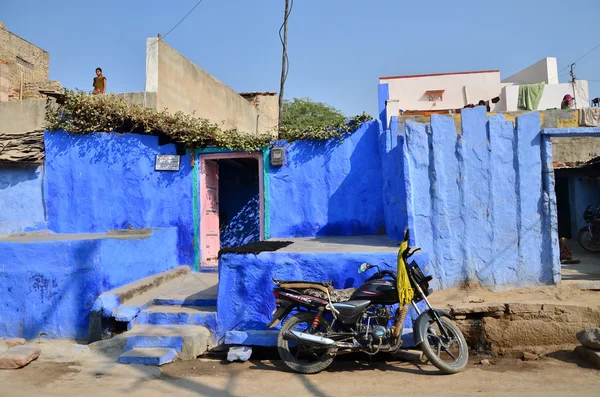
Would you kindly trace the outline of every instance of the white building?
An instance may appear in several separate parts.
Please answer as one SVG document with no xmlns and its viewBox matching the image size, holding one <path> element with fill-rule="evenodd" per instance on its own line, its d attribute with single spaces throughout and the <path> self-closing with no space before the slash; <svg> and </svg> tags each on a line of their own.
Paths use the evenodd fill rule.
<svg viewBox="0 0 600 397">
<path fill-rule="evenodd" d="M 500 70 L 493 70 L 417 75 L 381 77 L 379 90 L 380 96 L 380 112 L 387 110 L 387 117 L 404 114 L 454 113 L 469 105 L 477 105 L 481 99 L 488 103 L 491 112 L 507 112 L 520 110 L 517 105 L 520 85 L 546 82 L 537 110 L 560 108 L 564 95 L 569 94 L 575 98 L 575 108 L 589 107 L 589 99 L 588 82 L 584 80 L 576 80 L 575 84 L 571 83 L 559 84 L 556 58 L 546 58 L 501 81 Z"/>
</svg>

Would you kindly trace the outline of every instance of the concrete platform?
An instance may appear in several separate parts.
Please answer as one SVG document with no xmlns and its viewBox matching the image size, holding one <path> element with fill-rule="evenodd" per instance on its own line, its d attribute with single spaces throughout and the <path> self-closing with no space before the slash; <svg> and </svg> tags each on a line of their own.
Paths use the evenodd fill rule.
<svg viewBox="0 0 600 397">
<path fill-rule="evenodd" d="M 574 239 L 568 242 L 569 247 L 572 251 L 573 258 L 582 261 L 578 264 L 569 265 L 565 264 L 561 265 L 561 270 L 562 282 L 568 284 L 575 283 L 590 287 L 585 289 L 600 289 L 600 253 L 593 253 L 585 251 Z"/>
<path fill-rule="evenodd" d="M 56 241 L 69 241 L 92 240 L 115 239 L 144 239 L 148 238 L 152 235 L 153 229 L 145 228 L 147 229 L 136 229 L 112 230 L 105 233 L 53 233 L 46 231 L 29 232 L 9 234 L 0 234 L 0 242 L 33 242 Z"/>
<path fill-rule="evenodd" d="M 399 243 L 384 236 L 335 236 L 333 237 L 299 238 L 271 239 L 271 241 L 290 241 L 294 243 L 275 252 L 280 253 L 289 253 L 293 252 L 304 253 L 362 253 L 377 252 L 381 253 L 386 252 L 397 252 L 399 248 Z"/>
<path fill-rule="evenodd" d="M 218 273 L 195 273 L 187 272 L 180 277 L 174 278 L 155 288 L 150 289 L 126 302 L 128 306 L 145 307 L 152 305 L 175 305 L 198 306 L 216 306 L 218 283 Z"/>
<path fill-rule="evenodd" d="M 160 366 L 172 362 L 177 356 L 177 351 L 171 348 L 136 348 L 122 354 L 118 357 L 117 362 L 123 364 L 132 364 L 149 365 Z"/>
</svg>

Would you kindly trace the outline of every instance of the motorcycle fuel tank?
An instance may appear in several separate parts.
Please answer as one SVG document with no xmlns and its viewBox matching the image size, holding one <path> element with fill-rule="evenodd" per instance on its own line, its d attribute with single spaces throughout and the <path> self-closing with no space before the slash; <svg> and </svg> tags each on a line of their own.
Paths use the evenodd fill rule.
<svg viewBox="0 0 600 397">
<path fill-rule="evenodd" d="M 351 300 L 368 300 L 373 303 L 388 304 L 393 304 L 398 303 L 398 294 L 396 289 L 395 282 L 391 280 L 380 279 L 376 280 L 368 281 L 361 285 L 351 296 Z"/>
</svg>

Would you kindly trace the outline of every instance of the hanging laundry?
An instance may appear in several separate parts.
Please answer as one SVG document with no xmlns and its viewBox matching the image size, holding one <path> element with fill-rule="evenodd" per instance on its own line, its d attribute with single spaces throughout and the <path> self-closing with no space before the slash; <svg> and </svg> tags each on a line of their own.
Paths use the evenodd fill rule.
<svg viewBox="0 0 600 397">
<path fill-rule="evenodd" d="M 579 110 L 579 126 L 594 127 L 600 126 L 600 108 L 584 108 Z"/>
<path fill-rule="evenodd" d="M 519 88 L 518 106 L 520 109 L 531 110 L 537 110 L 539 104 L 544 90 L 545 83 L 537 83 L 535 84 L 530 84 L 520 85 Z"/>
</svg>

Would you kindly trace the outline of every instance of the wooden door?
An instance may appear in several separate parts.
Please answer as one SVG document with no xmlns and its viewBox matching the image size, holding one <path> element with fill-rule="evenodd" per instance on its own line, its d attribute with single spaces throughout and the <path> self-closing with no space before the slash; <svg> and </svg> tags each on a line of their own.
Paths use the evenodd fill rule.
<svg viewBox="0 0 600 397">
<path fill-rule="evenodd" d="M 218 267 L 218 253 L 220 249 L 219 210 L 219 187 L 218 164 L 215 160 L 205 160 L 203 163 L 203 178 L 201 212 L 202 216 L 201 222 L 202 226 L 201 242 L 202 250 L 202 266 L 207 267 Z"/>
</svg>

